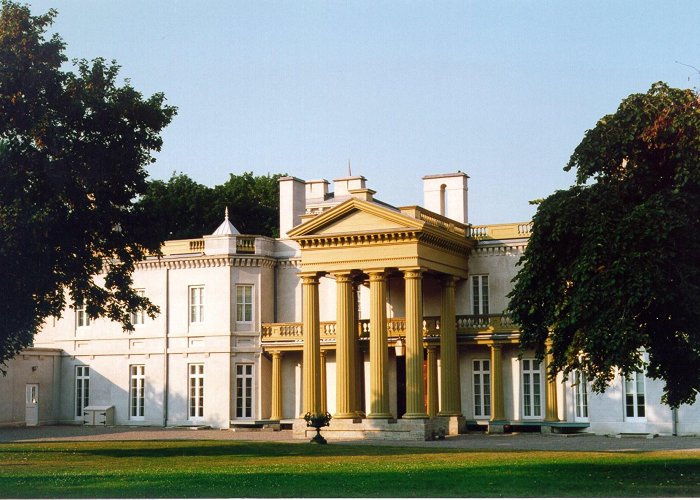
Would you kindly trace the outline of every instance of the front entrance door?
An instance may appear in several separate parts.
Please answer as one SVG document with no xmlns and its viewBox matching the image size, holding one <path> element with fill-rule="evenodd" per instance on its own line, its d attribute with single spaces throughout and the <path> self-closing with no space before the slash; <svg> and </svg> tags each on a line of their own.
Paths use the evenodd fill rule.
<svg viewBox="0 0 700 500">
<path fill-rule="evenodd" d="M 39 422 L 39 384 L 26 384 L 25 413 L 25 421 L 27 426 L 37 426 Z"/>
</svg>

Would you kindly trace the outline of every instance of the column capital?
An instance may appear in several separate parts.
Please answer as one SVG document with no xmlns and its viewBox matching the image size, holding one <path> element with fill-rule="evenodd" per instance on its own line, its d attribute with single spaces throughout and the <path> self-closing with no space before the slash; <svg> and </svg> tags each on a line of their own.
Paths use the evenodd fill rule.
<svg viewBox="0 0 700 500">
<path fill-rule="evenodd" d="M 278 350 L 274 350 L 276 351 L 271 351 L 270 353 L 272 357 L 273 358 L 281 358 L 282 356 L 282 352 Z"/>
<path fill-rule="evenodd" d="M 351 271 L 339 271 L 331 273 L 333 274 L 331 275 L 335 278 L 336 282 L 342 282 L 346 283 L 351 282 L 353 280 Z"/>
<path fill-rule="evenodd" d="M 424 269 L 420 268 L 407 268 L 405 269 L 400 269 L 403 273 L 404 277 L 404 279 L 421 279 L 424 272 Z"/>
<path fill-rule="evenodd" d="M 316 272 L 312 272 L 314 273 L 299 273 L 298 275 L 301 279 L 303 284 L 318 284 L 319 280 L 322 275 L 323 274 Z"/>
<path fill-rule="evenodd" d="M 441 280 L 443 287 L 448 288 L 454 288 L 456 285 L 456 283 L 460 278 L 456 276 L 450 275 L 444 275 Z"/>
<path fill-rule="evenodd" d="M 385 281 L 387 276 L 386 277 L 386 272 L 383 270 L 369 270 L 371 271 L 366 271 L 366 273 L 369 277 L 369 282 L 374 282 Z"/>
</svg>

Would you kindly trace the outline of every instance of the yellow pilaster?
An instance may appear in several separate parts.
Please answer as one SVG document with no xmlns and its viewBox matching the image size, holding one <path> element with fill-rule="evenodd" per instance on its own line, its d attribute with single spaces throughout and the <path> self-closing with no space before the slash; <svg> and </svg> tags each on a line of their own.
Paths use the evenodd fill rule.
<svg viewBox="0 0 700 500">
<path fill-rule="evenodd" d="M 304 413 L 321 414 L 322 403 L 321 398 L 320 369 L 320 333 L 319 310 L 319 297 L 318 293 L 319 277 L 316 273 L 309 275 L 302 275 L 302 296 L 303 306 L 302 315 L 304 344 L 303 349 L 303 396 L 304 400 L 303 409 Z"/>
<path fill-rule="evenodd" d="M 336 411 L 334 418 L 342 419 L 355 417 L 353 402 L 355 390 L 355 374 L 354 357 L 356 330 L 353 323 L 354 317 L 354 306 L 352 280 L 349 273 L 335 273 L 337 305 L 336 310 Z"/>
<path fill-rule="evenodd" d="M 545 366 L 546 394 L 546 401 L 545 422 L 559 422 L 558 413 L 558 403 L 557 384 L 556 379 L 550 379 L 548 375 L 550 367 L 553 361 L 553 356 L 551 353 L 551 342 L 547 341 L 546 345 Z"/>
<path fill-rule="evenodd" d="M 457 351 L 455 299 L 455 278 L 450 276 L 444 279 L 442 285 L 442 292 L 440 326 L 441 409 L 439 415 L 444 416 L 461 416 L 461 398 L 459 369 Z"/>
<path fill-rule="evenodd" d="M 320 352 L 320 384 L 321 412 L 323 413 L 327 412 L 327 388 L 326 367 L 327 355 L 326 351 L 322 350 Z"/>
<path fill-rule="evenodd" d="M 502 349 L 501 345 L 495 343 L 490 345 L 491 352 L 491 421 L 500 421 L 505 420 L 504 405 L 504 396 L 502 370 Z"/>
<path fill-rule="evenodd" d="M 272 389 L 271 420 L 282 420 L 283 402 L 282 395 L 282 375 L 281 364 L 282 354 L 278 351 L 274 351 L 272 354 Z"/>
<path fill-rule="evenodd" d="M 370 311 L 370 412 L 367 418 L 392 418 L 389 408 L 389 401 L 387 372 L 388 362 L 388 352 L 386 322 L 386 278 L 384 272 L 370 272 L 370 300 L 371 304 Z"/>
<path fill-rule="evenodd" d="M 406 411 L 402 418 L 427 418 L 428 416 L 425 411 L 424 394 L 423 359 L 423 338 L 422 325 L 423 321 L 422 302 L 422 271 L 418 269 L 404 270 L 405 289 L 406 335 Z"/>
<path fill-rule="evenodd" d="M 438 373 L 437 364 L 437 346 L 427 346 L 427 410 L 428 416 L 432 417 L 438 415 L 438 382 L 437 378 Z"/>
</svg>

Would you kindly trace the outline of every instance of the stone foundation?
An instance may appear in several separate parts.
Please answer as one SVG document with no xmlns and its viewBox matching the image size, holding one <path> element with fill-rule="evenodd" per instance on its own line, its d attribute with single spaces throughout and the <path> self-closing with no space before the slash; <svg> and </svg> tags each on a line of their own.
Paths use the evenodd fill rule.
<svg viewBox="0 0 700 500">
<path fill-rule="evenodd" d="M 465 425 L 464 417 L 437 417 L 422 419 L 359 419 L 332 419 L 329 426 L 321 429 L 321 435 L 329 441 L 354 440 L 380 440 L 427 441 L 443 438 L 447 435 L 457 434 L 460 428 L 460 418 L 463 429 Z M 299 439 L 311 439 L 316 433 L 315 428 L 307 427 L 304 419 L 295 419 L 293 426 L 293 437 Z"/>
</svg>

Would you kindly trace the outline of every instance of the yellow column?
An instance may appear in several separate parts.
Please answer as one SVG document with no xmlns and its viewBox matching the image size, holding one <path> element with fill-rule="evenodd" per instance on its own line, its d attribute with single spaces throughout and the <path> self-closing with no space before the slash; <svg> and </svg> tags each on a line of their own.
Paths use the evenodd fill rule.
<svg viewBox="0 0 700 500">
<path fill-rule="evenodd" d="M 419 268 L 404 271 L 405 288 L 406 334 L 406 411 L 402 418 L 427 418 L 428 416 L 425 411 L 424 394 L 423 359 L 423 338 L 422 325 L 423 321 L 422 304 L 422 272 Z"/>
<path fill-rule="evenodd" d="M 491 345 L 491 386 L 491 421 L 500 421 L 505 420 L 504 405 L 504 396 L 502 374 L 502 346 L 493 342 Z"/>
<path fill-rule="evenodd" d="M 389 397 L 387 373 L 388 361 L 388 351 L 386 321 L 386 278 L 383 272 L 370 272 L 370 300 L 371 304 L 370 311 L 370 412 L 367 418 L 392 418 L 389 408 Z"/>
<path fill-rule="evenodd" d="M 320 380 L 321 412 L 323 413 L 327 412 L 327 390 L 326 367 L 326 351 L 322 350 L 320 352 Z"/>
<path fill-rule="evenodd" d="M 438 387 L 437 372 L 438 374 L 437 365 L 437 346 L 427 346 L 427 410 L 427 414 L 431 417 L 438 415 Z"/>
<path fill-rule="evenodd" d="M 281 420 L 283 415 L 282 377 L 281 362 L 282 354 L 278 351 L 274 351 L 272 354 L 272 391 L 271 420 Z"/>
<path fill-rule="evenodd" d="M 353 311 L 354 306 L 352 285 L 352 281 L 349 273 L 335 273 L 337 302 L 336 313 L 336 412 L 333 418 L 352 418 L 356 416 L 353 410 L 354 388 L 354 340 L 356 333 L 353 323 L 354 316 Z"/>
<path fill-rule="evenodd" d="M 450 276 L 445 278 L 442 284 L 442 294 L 440 324 L 441 398 L 441 409 L 439 415 L 444 416 L 461 416 L 461 398 L 459 370 L 457 351 L 456 324 L 455 297 L 455 278 Z"/>
<path fill-rule="evenodd" d="M 353 281 L 353 334 L 352 361 L 355 370 L 354 383 L 354 391 L 352 395 L 352 409 L 358 417 L 365 417 L 365 410 L 362 406 L 362 397 L 363 385 L 361 382 L 364 376 L 364 365 L 363 354 L 361 350 L 359 341 L 360 331 L 358 304 L 358 283 Z"/>
<path fill-rule="evenodd" d="M 319 294 L 318 294 L 319 276 L 315 273 L 301 276 L 302 280 L 302 294 L 303 308 L 302 312 L 303 330 L 303 394 L 304 402 L 303 409 L 304 413 L 321 414 L 320 354 Z"/>
<path fill-rule="evenodd" d="M 550 379 L 548 375 L 550 367 L 553 361 L 553 356 L 551 353 L 551 341 L 547 340 L 546 345 L 547 352 L 545 358 L 546 397 L 546 403 L 545 422 L 559 422 L 558 413 L 558 403 L 557 384 L 556 379 Z"/>
</svg>

